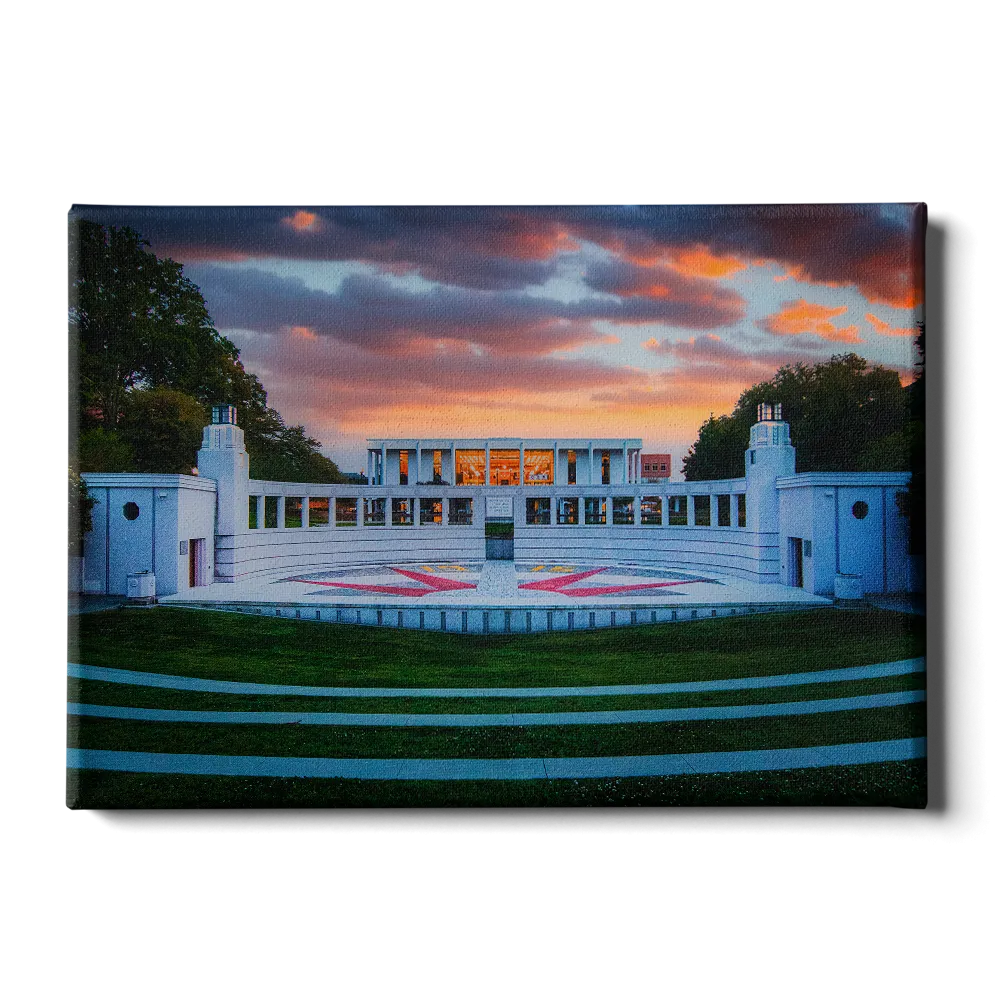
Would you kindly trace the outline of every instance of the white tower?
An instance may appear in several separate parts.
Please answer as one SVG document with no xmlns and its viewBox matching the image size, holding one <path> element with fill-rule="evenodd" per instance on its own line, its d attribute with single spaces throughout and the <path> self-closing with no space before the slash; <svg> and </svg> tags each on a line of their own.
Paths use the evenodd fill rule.
<svg viewBox="0 0 1000 1000">
<path fill-rule="evenodd" d="M 204 428 L 202 446 L 198 453 L 198 469 L 201 476 L 215 480 L 217 486 L 216 537 L 242 534 L 248 530 L 249 460 L 245 447 L 243 430 L 236 425 L 236 407 L 228 405 L 217 405 L 212 407 L 212 423 Z"/>
<path fill-rule="evenodd" d="M 760 403 L 758 407 L 758 422 L 751 427 L 749 448 L 745 451 L 745 466 L 747 486 L 747 528 L 751 531 L 777 533 L 779 529 L 779 512 L 776 478 L 795 474 L 795 450 L 791 443 L 789 424 L 782 420 L 781 404 Z"/>
</svg>

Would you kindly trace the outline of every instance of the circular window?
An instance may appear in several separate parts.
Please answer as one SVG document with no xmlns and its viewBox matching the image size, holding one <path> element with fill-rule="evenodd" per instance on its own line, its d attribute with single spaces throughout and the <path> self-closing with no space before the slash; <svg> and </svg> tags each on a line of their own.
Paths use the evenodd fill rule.
<svg viewBox="0 0 1000 1000">
<path fill-rule="evenodd" d="M 139 517 L 140 509 L 136 503 L 132 502 L 126 502 L 123 507 L 123 514 L 126 519 L 133 521 Z"/>
<path fill-rule="evenodd" d="M 852 514 L 857 519 L 863 519 L 868 515 L 869 509 L 868 505 L 866 502 L 859 500 L 854 503 L 852 507 Z"/>
</svg>

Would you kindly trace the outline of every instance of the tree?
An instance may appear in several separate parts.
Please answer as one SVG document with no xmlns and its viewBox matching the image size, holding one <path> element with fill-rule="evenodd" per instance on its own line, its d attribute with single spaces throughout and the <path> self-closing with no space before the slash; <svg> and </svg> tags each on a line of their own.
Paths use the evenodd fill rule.
<svg viewBox="0 0 1000 1000">
<path fill-rule="evenodd" d="M 762 402 L 782 403 L 784 418 L 791 423 L 798 471 L 867 471 L 884 459 L 899 467 L 908 452 L 907 426 L 909 417 L 909 400 L 897 373 L 850 353 L 813 365 L 796 364 L 781 367 L 770 380 L 752 386 L 741 395 L 731 416 L 707 420 L 682 464 L 686 480 L 741 477 L 744 473 L 744 455 L 751 425 L 756 421 L 757 405 Z"/>
<path fill-rule="evenodd" d="M 86 533 L 92 530 L 92 511 L 97 501 L 89 493 L 85 483 L 77 472 L 70 466 L 69 471 L 69 555 L 78 556 L 82 554 L 83 539 Z"/>
<path fill-rule="evenodd" d="M 130 444 L 122 438 L 118 432 L 98 426 L 80 433 L 78 443 L 79 467 L 88 472 L 109 473 L 138 471 L 134 452 Z"/>
<path fill-rule="evenodd" d="M 197 454 L 202 438 L 203 429 L 209 418 L 207 408 L 193 397 L 178 390 L 160 388 L 135 390 L 127 394 L 119 427 L 120 433 L 134 453 L 136 472 L 190 473 L 197 462 Z"/>
<path fill-rule="evenodd" d="M 70 228 L 70 327 L 79 375 L 78 408 L 82 441 L 87 432 L 99 427 L 112 437 L 93 437 L 89 442 L 91 453 L 116 465 L 126 461 L 121 444 L 132 446 L 138 468 L 160 471 L 157 455 L 169 455 L 170 472 L 189 467 L 190 437 L 185 429 L 192 407 L 162 396 L 147 416 L 162 418 L 159 432 L 132 419 L 134 394 L 168 389 L 185 395 L 205 408 L 220 402 L 236 405 L 255 476 L 281 480 L 338 482 L 341 475 L 336 465 L 319 453 L 319 442 L 307 436 L 303 427 L 287 427 L 278 412 L 267 406 L 267 393 L 257 377 L 243 369 L 237 346 L 216 331 L 201 292 L 183 273 L 182 264 L 157 257 L 139 234 L 128 228 L 105 227 L 83 219 L 73 219 Z"/>
</svg>

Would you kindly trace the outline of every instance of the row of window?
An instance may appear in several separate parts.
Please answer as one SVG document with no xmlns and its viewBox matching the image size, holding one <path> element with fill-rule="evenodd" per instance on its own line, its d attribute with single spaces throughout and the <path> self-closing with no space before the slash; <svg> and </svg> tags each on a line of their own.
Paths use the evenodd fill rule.
<svg viewBox="0 0 1000 1000">
<path fill-rule="evenodd" d="M 366 526 L 385 526 L 388 518 L 392 526 L 411 526 L 418 518 L 421 525 L 442 523 L 445 499 L 439 498 L 338 498 L 333 502 L 327 497 L 303 497 L 285 496 L 283 522 L 279 525 L 279 497 L 251 495 L 249 499 L 249 528 L 293 528 L 327 526 L 332 520 L 336 526 L 350 527 L 358 525 L 359 502 L 362 506 L 362 524 Z M 689 503 L 693 504 L 693 523 L 698 526 L 709 526 L 711 522 L 711 497 L 707 495 L 667 497 L 666 511 L 661 497 L 613 497 L 611 507 L 611 522 L 616 525 L 636 524 L 637 509 L 641 525 L 662 525 L 680 526 L 689 524 Z M 526 498 L 525 516 L 527 525 L 550 524 L 555 502 L 555 523 L 562 525 L 581 524 L 580 497 Z M 745 494 L 736 494 L 734 505 L 729 494 L 717 496 L 719 527 L 746 526 Z M 608 497 L 588 497 L 584 499 L 582 524 L 601 525 L 608 523 Z M 473 520 L 472 498 L 447 498 L 448 522 L 453 525 L 471 525 Z"/>
</svg>

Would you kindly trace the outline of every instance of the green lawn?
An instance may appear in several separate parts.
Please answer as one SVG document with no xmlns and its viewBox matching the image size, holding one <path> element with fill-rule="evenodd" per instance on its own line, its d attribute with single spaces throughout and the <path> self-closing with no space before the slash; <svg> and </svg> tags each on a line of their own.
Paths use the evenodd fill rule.
<svg viewBox="0 0 1000 1000">
<path fill-rule="evenodd" d="M 114 610 L 75 617 L 69 659 L 87 664 L 197 677 L 273 683 L 367 687 L 513 687 L 650 683 L 778 674 L 897 660 L 924 653 L 923 618 L 888 611 L 834 609 L 567 633 L 514 636 L 455 635 L 248 616 L 199 610 L 159 607 L 152 610 Z"/>
<path fill-rule="evenodd" d="M 103 771 L 70 772 L 69 802 L 81 808 L 221 808 L 461 806 L 589 806 L 794 805 L 923 807 L 926 796 L 926 764 L 922 760 L 787 771 L 659 777 L 549 781 L 370 781 L 138 774 Z"/>
<path fill-rule="evenodd" d="M 923 619 L 887 611 L 830 609 L 651 626 L 523 636 L 471 636 L 372 628 L 162 607 L 148 611 L 118 610 L 73 617 L 70 660 L 87 664 L 193 677 L 305 685 L 365 687 L 543 687 L 672 682 L 795 673 L 909 658 L 924 654 Z M 70 716 L 68 746 L 147 752 L 345 758 L 499 758 L 633 755 L 800 747 L 923 736 L 926 728 L 923 703 L 885 708 L 758 719 L 666 723 L 501 727 L 387 727 L 173 723 Z M 734 804 L 924 804 L 926 764 L 917 761 L 775 772 L 608 780 L 404 782 L 149 775 L 71 769 L 68 793 L 71 806 L 95 808 L 188 806 Z M 423 713 L 598 711 L 809 700 L 924 688 L 923 673 L 897 677 L 755 690 L 602 697 L 381 698 L 214 694 L 70 679 L 69 700 L 90 704 L 228 711 L 326 711 Z"/>
<path fill-rule="evenodd" d="M 684 753 L 763 749 L 885 740 L 924 735 L 924 703 L 891 707 L 782 717 L 687 722 L 507 727 L 414 727 L 279 725 L 154 722 L 69 716 L 69 745 L 82 748 L 151 752 L 343 758 L 497 758 L 599 756 Z"/>
<path fill-rule="evenodd" d="M 209 711 L 351 712 L 356 713 L 426 714 L 522 713 L 583 711 L 618 711 L 772 703 L 849 697 L 924 688 L 925 675 L 921 672 L 890 677 L 771 688 L 667 694 L 576 697 L 511 698 L 507 697 L 471 698 L 431 698 L 411 697 L 387 698 L 323 697 L 284 695 L 250 695 L 186 691 L 68 678 L 68 700 L 80 704 Z"/>
</svg>

